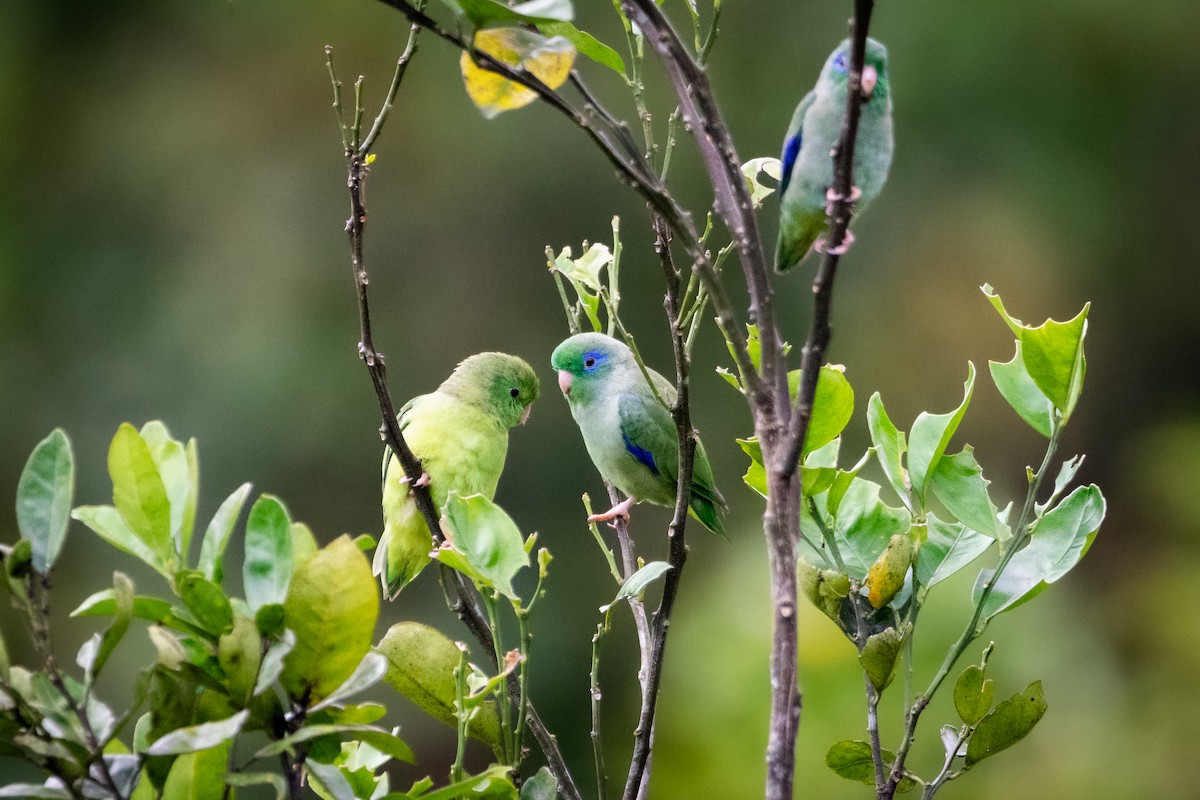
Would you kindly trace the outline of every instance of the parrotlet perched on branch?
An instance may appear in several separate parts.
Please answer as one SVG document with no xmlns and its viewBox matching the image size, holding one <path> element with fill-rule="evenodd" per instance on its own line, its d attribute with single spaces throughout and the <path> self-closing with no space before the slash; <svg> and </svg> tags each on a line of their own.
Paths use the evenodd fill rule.
<svg viewBox="0 0 1200 800">
<path fill-rule="evenodd" d="M 502 353 L 491 352 L 474 355 L 462 361 L 436 391 L 412 399 L 399 411 L 399 426 L 411 450 L 421 460 L 424 472 L 420 482 L 428 485 L 435 507 L 441 510 L 451 490 L 462 496 L 482 494 L 490 500 L 494 496 L 506 456 L 509 429 L 528 420 L 530 408 L 539 395 L 539 380 L 530 365 L 520 358 Z M 373 572 L 380 577 L 385 594 L 391 599 L 425 567 L 435 543 L 416 504 L 399 460 L 389 451 L 385 452 L 382 502 L 385 526 L 373 559 Z"/>
<path fill-rule="evenodd" d="M 834 169 L 831 153 L 838 143 L 845 114 L 849 84 L 850 42 L 847 38 L 827 59 L 817 83 L 796 108 L 783 145 L 780 192 L 780 226 L 776 257 L 776 270 L 785 271 L 803 259 L 826 228 L 827 204 L 833 200 Z M 862 108 L 853 162 L 854 198 L 859 213 L 879 194 L 886 180 L 894 149 L 892 110 L 886 48 L 874 39 L 867 39 L 861 86 L 867 99 Z M 853 240 L 848 231 L 844 247 Z"/>
<path fill-rule="evenodd" d="M 550 363 L 558 372 L 559 386 L 584 437 L 586 448 L 602 477 L 617 487 L 628 499 L 602 514 L 593 515 L 588 521 L 608 520 L 621 516 L 628 517 L 628 510 L 634 502 L 648 501 L 658 505 L 673 506 L 676 498 L 679 447 L 675 423 L 667 410 L 658 402 L 627 344 L 600 333 L 583 333 L 567 339 L 555 349 Z M 697 440 L 691 488 L 690 512 L 707 529 L 724 536 L 724 528 L 719 514 L 727 505 L 714 485 L 712 471 L 702 444 Z M 648 370 L 660 397 L 669 404 L 676 400 L 676 388 L 656 371 Z"/>
</svg>

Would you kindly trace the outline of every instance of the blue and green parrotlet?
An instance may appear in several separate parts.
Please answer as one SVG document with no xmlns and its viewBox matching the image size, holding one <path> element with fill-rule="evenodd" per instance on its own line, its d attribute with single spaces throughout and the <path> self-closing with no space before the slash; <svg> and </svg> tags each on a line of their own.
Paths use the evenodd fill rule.
<svg viewBox="0 0 1200 800">
<path fill-rule="evenodd" d="M 424 468 L 422 483 L 427 483 L 436 509 L 442 509 L 450 490 L 464 496 L 480 494 L 493 499 L 506 456 L 509 430 L 528 419 L 530 407 L 539 395 L 539 380 L 526 361 L 508 354 L 491 352 L 465 358 L 436 391 L 411 399 L 399 412 L 399 423 L 405 440 Z M 383 507 L 385 526 L 373 559 L 373 572 L 380 577 L 386 596 L 391 599 L 423 569 L 436 545 L 408 487 L 401 464 L 389 451 L 384 458 Z"/>
<path fill-rule="evenodd" d="M 847 38 L 827 59 L 816 85 L 802 100 L 795 111 L 784 142 L 780 188 L 780 226 L 776 257 L 776 270 L 785 271 L 803 260 L 826 229 L 827 204 L 835 199 L 832 188 L 834 177 L 831 153 L 840 138 L 849 87 L 850 42 Z M 862 108 L 853 164 L 856 208 L 859 213 L 879 194 L 886 180 L 894 149 L 891 97 L 886 48 L 874 39 L 867 39 L 861 87 L 867 99 Z M 848 231 L 843 248 L 853 240 Z"/>
<path fill-rule="evenodd" d="M 627 344 L 600 333 L 583 333 L 571 337 L 560 344 L 552 354 L 551 364 L 558 372 L 558 382 L 584 438 L 586 448 L 602 477 L 617 487 L 628 499 L 602 514 L 593 515 L 588 521 L 606 520 L 628 515 L 628 508 L 635 502 L 648 501 L 657 505 L 674 506 L 676 495 L 678 463 L 678 442 L 675 424 L 668 411 L 659 403 Z M 720 515 L 727 505 L 714 484 L 712 471 L 702 444 L 697 441 L 691 486 L 690 513 L 708 529 L 724 536 L 724 528 Z M 659 395 L 669 404 L 676 399 L 675 387 L 658 373 L 648 369 Z"/>
</svg>

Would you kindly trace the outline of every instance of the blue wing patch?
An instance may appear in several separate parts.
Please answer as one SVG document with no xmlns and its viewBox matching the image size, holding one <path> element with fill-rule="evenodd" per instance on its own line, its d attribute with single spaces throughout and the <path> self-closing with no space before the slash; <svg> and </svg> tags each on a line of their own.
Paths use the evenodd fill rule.
<svg viewBox="0 0 1200 800">
<path fill-rule="evenodd" d="M 650 469 L 656 476 L 660 473 L 653 456 L 649 451 L 633 443 L 628 436 L 623 433 L 622 436 L 627 452 Z"/>
<path fill-rule="evenodd" d="M 798 132 L 785 143 L 782 161 L 782 175 L 779 187 L 780 196 L 785 191 L 790 181 L 792 170 L 802 145 L 802 132 Z"/>
</svg>

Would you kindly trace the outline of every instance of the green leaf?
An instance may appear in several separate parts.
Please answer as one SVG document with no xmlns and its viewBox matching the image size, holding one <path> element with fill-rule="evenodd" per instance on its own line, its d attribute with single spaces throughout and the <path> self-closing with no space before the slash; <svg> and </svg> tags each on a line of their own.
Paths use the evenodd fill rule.
<svg viewBox="0 0 1200 800">
<path fill-rule="evenodd" d="M 388 669 L 384 680 L 397 691 L 433 717 L 452 727 L 456 725 L 455 708 L 456 687 L 454 673 L 459 664 L 460 652 L 453 642 L 435 629 L 415 622 L 401 622 L 391 627 L 377 647 L 388 660 Z M 499 715 L 493 702 L 484 702 L 469 722 L 468 732 L 470 736 L 494 748 L 500 743 Z"/>
<path fill-rule="evenodd" d="M 511 584 L 513 577 L 529 563 L 521 534 L 515 523 L 504 510 L 482 495 L 462 497 L 452 490 L 448 495 L 443 511 L 451 536 L 452 545 L 478 573 L 500 592 L 511 599 L 519 599 Z"/>
<path fill-rule="evenodd" d="M 597 39 L 591 34 L 577 28 L 571 23 L 548 20 L 537 24 L 538 29 L 545 35 L 551 37 L 559 36 L 570 42 L 579 53 L 621 75 L 625 76 L 625 65 L 620 55 L 613 49 Z"/>
<path fill-rule="evenodd" d="M 844 374 L 844 367 L 837 365 L 824 365 L 820 371 L 814 399 L 812 416 L 801 455 L 809 453 L 829 443 L 839 436 L 852 417 L 854 406 L 854 392 Z"/>
<path fill-rule="evenodd" d="M 859 740 L 844 740 L 834 744 L 826 754 L 826 765 L 840 776 L 849 780 L 871 785 L 875 782 L 874 768 L 870 743 Z M 896 790 L 903 793 L 915 787 L 915 781 L 905 773 Z M 895 760 L 895 754 L 884 748 L 880 748 L 885 771 L 890 770 L 891 765 Z"/>
<path fill-rule="evenodd" d="M 290 530 L 290 536 L 292 541 L 294 569 L 297 569 L 319 550 L 319 546 L 314 535 L 309 527 L 301 522 L 292 522 Z M 369 547 L 365 547 L 357 536 L 354 540 L 356 547 L 364 551 L 374 548 L 374 543 Z"/>
<path fill-rule="evenodd" d="M 176 549 L 186 562 L 194 527 L 198 485 L 198 473 L 195 440 L 191 440 L 186 447 L 180 442 L 172 438 L 168 429 L 161 421 L 152 421 L 145 424 L 140 432 L 157 467 L 169 500 L 172 536 Z"/>
<path fill-rule="evenodd" d="M 933 474 L 930 485 L 938 499 L 952 514 L 969 527 L 994 539 L 1004 541 L 1011 537 L 1011 532 L 1006 524 L 1000 521 L 997 510 L 990 498 L 987 488 L 990 482 L 983 478 L 982 471 L 973 454 L 973 448 L 968 445 L 960 453 L 940 459 Z"/>
<path fill-rule="evenodd" d="M 876 455 L 885 474 L 898 495 L 906 506 L 910 506 L 909 491 L 907 485 L 908 479 L 901 460 L 906 450 L 905 435 L 897 429 L 886 413 L 880 394 L 876 391 L 868 401 L 868 426 Z"/>
<path fill-rule="evenodd" d="M 547 767 L 543 766 L 531 777 L 522 784 L 520 795 L 520 800 L 556 800 L 558 785 L 556 779 Z"/>
<path fill-rule="evenodd" d="M 343 535 L 317 553 L 297 571 L 284 603 L 286 627 L 295 633 L 296 644 L 285 660 L 281 682 L 292 698 L 315 703 L 332 693 L 353 673 L 369 650 L 379 607 L 379 600 L 369 564 L 348 535 Z"/>
<path fill-rule="evenodd" d="M 816 607 L 837 624 L 841 625 L 841 610 L 850 593 L 851 588 L 848 576 L 835 570 L 828 569 L 822 570 L 810 564 L 803 557 L 797 560 L 798 590 Z"/>
<path fill-rule="evenodd" d="M 233 624 L 233 612 L 229 600 L 221 588 L 209 581 L 197 572 L 186 572 L 178 582 L 178 593 L 184 605 L 194 616 L 204 629 L 214 636 L 218 636 L 229 630 Z"/>
<path fill-rule="evenodd" d="M 16 506 L 17 523 L 22 538 L 30 542 L 33 568 L 43 576 L 52 568 L 65 540 L 74 493 L 75 481 L 75 469 L 70 441 L 62 428 L 56 428 L 36 446 L 26 463 L 18 483 Z"/>
<path fill-rule="evenodd" d="M 967 565 L 990 548 L 994 540 L 960 523 L 945 522 L 931 512 L 926 514 L 927 528 L 927 540 L 918 548 L 915 572 L 916 578 L 922 586 L 931 587 L 943 581 Z"/>
<path fill-rule="evenodd" d="M 970 665 L 961 673 L 955 685 L 954 692 L 955 707 L 961 719 L 968 725 L 975 725 L 986 715 L 991 708 L 995 692 L 994 682 L 986 677 L 983 669 L 976 665 Z"/>
<path fill-rule="evenodd" d="M 410 748 L 397 736 L 376 726 L 357 724 L 310 724 L 302 727 L 296 732 L 262 747 L 253 755 L 252 760 L 267 758 L 292 749 L 295 745 L 321 737 L 339 734 L 353 734 L 353 738 L 362 742 L 366 742 L 391 758 L 413 763 L 414 756 Z"/>
<path fill-rule="evenodd" d="M 172 536 L 171 507 L 164 483 L 148 446 L 138 431 L 128 423 L 122 423 L 111 443 L 108 456 L 108 466 L 113 485 L 113 504 L 130 530 L 162 566 L 170 568 L 175 560 Z"/>
<path fill-rule="evenodd" d="M 1061 414 L 1064 422 L 1070 417 L 1082 388 L 1086 365 L 1083 346 L 1087 328 L 1087 316 L 1091 303 L 1086 304 L 1076 317 L 1066 322 L 1048 320 L 1036 328 L 1026 325 L 1008 314 L 999 296 L 985 283 L 982 290 L 1012 331 L 1022 346 L 1022 360 L 1031 379 Z"/>
<path fill-rule="evenodd" d="M 287 800 L 287 786 L 282 776 L 271 773 L 260 772 L 256 773 L 238 772 L 240 773 L 230 773 L 225 776 L 225 781 L 228 785 L 236 787 L 260 785 L 268 785 L 275 789 L 275 800 Z"/>
<path fill-rule="evenodd" d="M 0 798 L 20 798 L 24 800 L 71 800 L 72 796 L 67 790 L 38 784 L 16 783 L 0 788 Z"/>
<path fill-rule="evenodd" d="M 905 638 L 911 630 L 911 623 L 902 629 L 888 628 L 869 637 L 859 657 L 860 664 L 877 692 L 882 693 L 893 679 L 895 664 Z"/>
<path fill-rule="evenodd" d="M 1004 363 L 989 361 L 989 368 L 995 385 L 1004 398 L 1023 420 L 1048 439 L 1052 432 L 1053 405 L 1029 375 L 1023 360 L 1021 342 L 1017 340 L 1015 356 L 1008 362 Z"/>
<path fill-rule="evenodd" d="M 920 503 L 924 505 L 927 478 L 937 465 L 963 417 L 970 402 L 976 375 L 974 365 L 968 362 L 968 376 L 964 384 L 964 397 L 958 407 L 949 413 L 936 415 L 922 412 L 913 423 L 908 439 L 908 468 L 911 483 Z"/>
<path fill-rule="evenodd" d="M 871 567 L 887 546 L 893 536 L 905 533 L 911 525 L 911 516 L 907 511 L 886 505 L 879 499 L 880 485 L 863 479 L 855 479 L 847 490 L 841 502 L 835 526 L 835 535 L 849 575 L 858 580 L 865 579 Z"/>
<path fill-rule="evenodd" d="M 270 646 L 263 657 L 253 692 L 256 696 L 270 688 L 279 677 L 283 670 L 285 657 L 290 653 L 295 644 L 295 634 L 289 630 L 284 630 L 279 639 Z"/>
<path fill-rule="evenodd" d="M 750 192 L 752 205 L 756 208 L 760 207 L 763 201 L 777 190 L 782 176 L 782 162 L 776 157 L 759 157 L 751 160 L 742 165 L 741 170 Z M 770 184 L 764 184 L 761 179 L 764 174 L 773 180 Z"/>
<path fill-rule="evenodd" d="M 249 710 L 242 710 L 229 718 L 176 729 L 154 741 L 145 751 L 146 756 L 167 755 L 189 753 L 208 749 L 229 741 L 240 732 L 249 714 Z"/>
<path fill-rule="evenodd" d="M 366 654 L 356 669 L 336 690 L 310 709 L 310 713 L 340 703 L 346 699 L 371 687 L 384 677 L 387 667 L 387 659 L 380 653 L 372 651 Z"/>
<path fill-rule="evenodd" d="M 251 610 L 256 611 L 264 605 L 282 602 L 287 595 L 293 572 L 293 551 L 288 512 L 279 499 L 265 493 L 252 505 L 246 525 L 243 576 L 245 596 Z"/>
<path fill-rule="evenodd" d="M 1034 681 L 1022 692 L 998 704 L 995 709 L 979 722 L 968 744 L 965 765 L 970 766 L 1014 744 L 1028 734 L 1042 717 L 1047 708 L 1041 681 Z"/>
<path fill-rule="evenodd" d="M 169 565 L 165 562 L 131 530 L 116 508 L 112 506 L 83 506 L 75 508 L 70 515 L 93 530 L 97 535 L 117 548 L 139 559 L 153 568 L 162 575 L 170 577 L 171 573 Z"/>
<path fill-rule="evenodd" d="M 553 268 L 573 282 L 580 284 L 594 294 L 599 293 L 604 287 L 602 271 L 613 263 L 613 256 L 608 246 L 602 243 L 594 243 L 577 259 L 572 258 L 572 248 L 568 246 L 563 249 L 555 259 Z"/>
<path fill-rule="evenodd" d="M 253 695 L 261 664 L 263 652 L 262 638 L 254 622 L 241 614 L 233 618 L 229 632 L 220 636 L 217 648 L 217 660 L 225 676 L 224 685 L 231 700 L 239 707 L 247 705 Z"/>
<path fill-rule="evenodd" d="M 214 515 L 207 528 L 202 542 L 197 569 L 213 582 L 220 584 L 223 578 L 222 565 L 222 557 L 245 501 L 252 487 L 248 482 L 243 484 L 225 499 Z"/>
<path fill-rule="evenodd" d="M 225 742 L 217 746 L 197 752 L 191 752 L 177 758 L 172 765 L 163 789 L 162 797 L 174 800 L 222 800 L 225 789 L 224 781 L 228 764 L 229 743 Z"/>
<path fill-rule="evenodd" d="M 129 628 L 134 606 L 132 581 L 121 572 L 114 572 L 113 581 L 113 600 L 114 618 L 102 636 L 95 658 L 87 670 L 89 685 L 94 678 L 99 675 L 110 656 Z"/>
<path fill-rule="evenodd" d="M 623 598 L 640 596 L 648 586 L 672 568 L 668 562 L 656 561 L 645 564 L 632 575 L 624 581 L 617 594 L 614 603 Z"/>
<path fill-rule="evenodd" d="M 1079 487 L 1039 520 L 1027 546 L 1015 554 L 996 582 L 984 605 L 984 617 L 988 619 L 1030 600 L 1069 571 L 1087 553 L 1106 514 L 1106 502 L 1098 487 L 1091 485 L 1086 487 Z M 978 602 L 985 584 L 992 579 L 993 570 L 983 570 L 980 574 L 973 591 L 973 601 Z"/>
<path fill-rule="evenodd" d="M 71 617 L 111 616 L 117 613 L 117 605 L 113 589 L 107 589 L 95 593 L 87 598 L 74 610 L 69 613 Z M 133 596 L 132 601 L 132 617 L 153 622 L 160 622 L 171 613 L 171 603 L 158 598 L 147 596 Z"/>
</svg>

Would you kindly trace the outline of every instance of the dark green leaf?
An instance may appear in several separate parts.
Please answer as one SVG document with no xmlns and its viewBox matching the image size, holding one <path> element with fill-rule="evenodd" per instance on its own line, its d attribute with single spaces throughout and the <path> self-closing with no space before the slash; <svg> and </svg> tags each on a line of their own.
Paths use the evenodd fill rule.
<svg viewBox="0 0 1200 800">
<path fill-rule="evenodd" d="M 1025 367 L 1022 355 L 1021 344 L 1019 339 L 1016 343 L 1016 352 L 1012 360 L 1006 363 L 989 361 L 989 366 L 993 381 L 1001 394 L 1022 419 L 1045 437 L 1050 437 L 1052 430 L 1053 405 L 1033 381 Z"/>
<path fill-rule="evenodd" d="M 271 603 L 281 603 L 287 595 L 293 571 L 293 551 L 289 517 L 286 509 L 276 497 L 264 494 L 252 505 L 246 525 L 245 558 L 243 566 L 243 576 L 245 596 L 251 610 L 256 612 L 262 606 Z"/>
<path fill-rule="evenodd" d="M 251 773 L 241 772 L 239 773 L 230 773 L 225 776 L 225 782 L 231 786 L 237 787 L 259 785 L 270 785 L 275 791 L 275 800 L 287 800 L 287 786 L 282 776 L 271 773 Z"/>
<path fill-rule="evenodd" d="M 505 511 L 482 495 L 463 497 L 452 491 L 448 495 L 443 511 L 452 535 L 453 548 L 461 553 L 472 567 L 500 592 L 509 598 L 518 599 L 511 582 L 518 571 L 529 564 L 520 530 Z"/>
<path fill-rule="evenodd" d="M 622 584 L 616 596 L 616 600 L 628 597 L 635 597 L 640 596 L 647 586 L 671 569 L 671 565 L 667 562 L 655 561 L 646 564 L 640 568 Z"/>
<path fill-rule="evenodd" d="M 923 507 L 926 494 L 927 478 L 937 466 L 969 405 L 973 390 L 976 375 L 974 365 L 968 362 L 968 376 L 964 384 L 964 397 L 958 407 L 949 413 L 936 415 L 923 412 L 919 415 L 912 426 L 908 440 L 908 456 L 907 460 L 910 480 L 918 499 Z"/>
<path fill-rule="evenodd" d="M 1064 575 L 1084 556 L 1094 540 L 1106 512 L 1106 503 L 1098 487 L 1091 485 L 1078 488 L 1039 520 L 1027 546 L 1014 555 L 990 593 L 984 606 L 984 617 L 989 618 L 1028 601 Z M 983 570 L 973 590 L 973 599 L 978 602 L 984 586 L 992 577 L 992 570 Z"/>
<path fill-rule="evenodd" d="M 263 636 L 280 636 L 284 630 L 285 618 L 284 606 L 280 603 L 270 603 L 259 608 L 254 617 L 258 629 Z"/>
<path fill-rule="evenodd" d="M 249 702 L 259 673 L 262 657 L 262 639 L 256 626 L 253 621 L 241 615 L 237 615 L 232 621 L 231 630 L 219 637 L 217 651 L 217 658 L 225 677 L 225 687 L 230 698 L 237 706 L 242 707 Z"/>
<path fill-rule="evenodd" d="M 1041 681 L 1034 681 L 1022 692 L 1002 702 L 977 725 L 967 747 L 966 764 L 970 766 L 1014 744 L 1028 734 L 1042 717 L 1047 708 Z"/>
<path fill-rule="evenodd" d="M 22 537 L 30 542 L 33 568 L 43 576 L 52 568 L 65 540 L 74 493 L 75 481 L 74 461 L 69 439 L 62 429 L 56 428 L 36 446 L 26 463 L 18 483 L 16 506 L 17 523 Z"/>
<path fill-rule="evenodd" d="M 798 580 L 799 591 L 815 606 L 836 623 L 841 624 L 841 609 L 850 592 L 850 581 L 846 575 L 835 570 L 822 570 L 810 564 L 801 557 L 797 562 Z"/>
<path fill-rule="evenodd" d="M 954 703 L 960 717 L 967 725 L 975 725 L 990 711 L 994 697 L 994 681 L 986 678 L 983 669 L 976 665 L 970 665 L 960 674 L 954 689 Z"/>
<path fill-rule="evenodd" d="M 222 567 L 222 557 L 245 501 L 251 489 L 251 483 L 244 483 L 225 499 L 214 515 L 207 528 L 202 542 L 197 569 L 213 582 L 220 584 L 223 578 Z"/>
<path fill-rule="evenodd" d="M 206 579 L 199 572 L 188 572 L 179 580 L 178 589 L 180 598 L 186 607 L 206 631 L 215 636 L 225 633 L 233 624 L 233 614 L 230 602 L 220 587 Z"/>
<path fill-rule="evenodd" d="M 122 423 L 109 448 L 108 466 L 113 485 L 113 504 L 130 530 L 154 556 L 160 564 L 171 568 L 175 562 L 170 503 L 164 483 L 148 446 L 138 431 L 128 423 Z"/>
<path fill-rule="evenodd" d="M 859 657 L 860 664 L 877 692 L 881 693 L 891 682 L 894 676 L 895 664 L 905 638 L 911 629 L 911 625 L 907 625 L 902 629 L 890 628 L 869 637 Z"/>
<path fill-rule="evenodd" d="M 454 708 L 456 692 L 454 672 L 459 663 L 460 652 L 453 642 L 433 628 L 414 622 L 401 622 L 392 627 L 378 645 L 378 649 L 389 661 L 385 681 L 427 713 L 448 725 L 455 726 L 456 720 Z M 493 703 L 485 702 L 471 720 L 468 729 L 470 736 L 495 748 L 500 742 L 499 716 Z"/>
<path fill-rule="evenodd" d="M 296 644 L 286 658 L 281 681 L 292 697 L 316 703 L 337 689 L 356 669 L 369 649 L 379 606 L 379 596 L 376 590 L 369 563 L 347 535 L 343 535 L 310 558 L 296 573 L 284 604 L 286 627 L 295 633 Z"/>
<path fill-rule="evenodd" d="M 841 777 L 869 785 L 874 785 L 875 777 L 871 746 L 867 742 L 859 740 L 844 740 L 834 744 L 826 754 L 826 765 Z M 885 772 L 889 770 L 896 756 L 889 750 L 880 748 Z M 897 788 L 898 792 L 907 792 L 915 786 L 914 780 L 906 775 L 901 780 Z"/>
<path fill-rule="evenodd" d="M 886 476 L 899 497 L 906 506 L 910 504 L 907 474 L 902 465 L 902 458 L 907 449 L 904 434 L 897 429 L 888 416 L 882 402 L 880 394 L 876 392 L 870 399 L 868 405 L 868 425 L 875 453 Z"/>
<path fill-rule="evenodd" d="M 973 448 L 968 445 L 958 454 L 942 457 L 933 473 L 930 485 L 938 499 L 952 514 L 969 527 L 994 539 L 1004 541 L 1011 537 L 1010 529 L 998 518 L 998 512 L 991 500 L 987 488 L 990 482 L 983 478 L 982 471 L 973 454 Z"/>
</svg>

